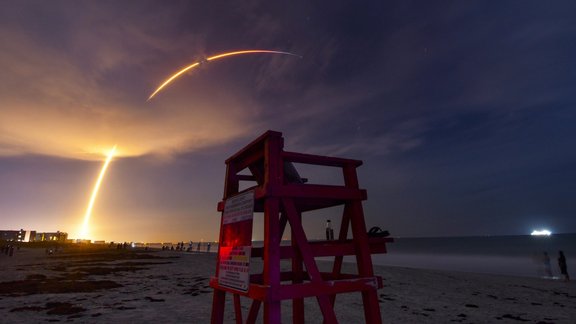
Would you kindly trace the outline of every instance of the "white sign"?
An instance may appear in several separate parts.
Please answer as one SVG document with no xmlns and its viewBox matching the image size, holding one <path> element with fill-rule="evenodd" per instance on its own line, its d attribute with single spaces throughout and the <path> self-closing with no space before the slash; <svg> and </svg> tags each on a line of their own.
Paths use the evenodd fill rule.
<svg viewBox="0 0 576 324">
<path fill-rule="evenodd" d="M 232 197 L 226 200 L 223 215 L 223 225 L 253 219 L 254 197 L 254 191 L 251 191 Z"/>
<path fill-rule="evenodd" d="M 230 198 L 226 200 L 222 218 L 222 231 L 219 248 L 218 273 L 218 283 L 220 285 L 244 292 L 248 291 L 250 275 L 250 264 L 253 215 L 254 201 L 254 192 L 250 191 Z"/>
</svg>

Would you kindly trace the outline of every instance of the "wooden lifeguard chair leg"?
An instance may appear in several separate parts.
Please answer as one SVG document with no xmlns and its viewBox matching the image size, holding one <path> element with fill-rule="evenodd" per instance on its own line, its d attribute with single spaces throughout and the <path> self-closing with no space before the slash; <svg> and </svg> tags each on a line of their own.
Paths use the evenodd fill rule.
<svg viewBox="0 0 576 324">
<path fill-rule="evenodd" d="M 361 277 L 373 277 L 373 271 L 370 248 L 367 234 L 362 205 L 361 201 L 356 200 L 345 203 L 345 208 L 348 212 L 356 251 L 356 259 L 358 268 L 358 272 Z M 378 302 L 377 289 L 367 291 L 363 291 L 362 295 L 366 322 L 378 324 L 382 323 L 380 311 L 380 306 Z M 349 165 L 343 168 L 343 174 L 346 187 L 355 188 L 359 188 L 358 179 L 355 166 Z"/>
<path fill-rule="evenodd" d="M 238 294 L 233 294 L 234 307 L 235 313 L 235 318 L 236 324 L 243 324 L 243 319 L 241 306 L 240 295 Z"/>
<path fill-rule="evenodd" d="M 323 281 L 321 274 L 317 266 L 313 256 L 300 220 L 298 216 L 297 210 L 292 199 L 284 198 L 283 197 L 282 202 L 286 212 L 294 238 L 296 239 L 296 245 L 302 256 L 302 259 L 308 272 L 311 282 L 318 283 L 322 283 Z M 336 316 L 328 294 L 318 294 L 317 299 L 326 324 L 338 324 Z"/>
<path fill-rule="evenodd" d="M 295 249 L 293 258 L 292 259 L 292 284 L 299 284 L 303 282 L 304 278 L 302 258 L 301 254 L 298 249 Z M 293 324 L 305 324 L 304 298 L 295 298 L 291 300 L 293 304 L 292 313 Z M 291 231 L 291 242 L 292 246 L 297 246 L 297 240 L 293 231 Z M 298 213 L 298 218 L 301 223 L 302 217 L 301 213 Z"/>
<path fill-rule="evenodd" d="M 280 285 L 280 243 L 279 204 L 278 198 L 268 198 L 265 203 L 264 230 L 264 256 L 263 283 L 268 286 L 270 290 L 278 289 Z M 265 324 L 276 324 L 281 323 L 281 301 L 267 299 L 264 303 L 264 314 L 263 319 Z"/>
<path fill-rule="evenodd" d="M 252 304 L 250 308 L 246 322 L 246 324 L 255 324 L 257 319 L 261 303 L 261 301 L 257 300 L 253 300 Z"/>
<path fill-rule="evenodd" d="M 338 240 L 341 241 L 345 241 L 347 238 L 349 228 L 350 220 L 350 209 L 345 205 L 342 217 L 339 233 Z M 338 279 L 338 278 L 341 273 L 342 266 L 343 262 L 343 256 L 336 256 L 333 265 L 332 275 L 334 279 Z M 334 305 L 335 303 L 336 293 L 330 296 L 331 303 Z"/>
<path fill-rule="evenodd" d="M 361 277 L 372 277 L 374 276 L 369 243 L 364 219 L 362 206 L 360 201 L 353 201 L 348 203 L 350 210 L 350 221 L 357 253 L 356 256 L 356 260 L 358 268 L 358 272 Z M 362 294 L 366 323 L 371 323 L 378 324 L 382 323 L 379 303 L 376 289 L 361 292 Z"/>
<path fill-rule="evenodd" d="M 215 289 L 214 290 L 213 295 L 213 299 L 211 319 L 211 324 L 222 324 L 224 320 L 225 297 L 225 292 L 221 290 Z"/>
</svg>

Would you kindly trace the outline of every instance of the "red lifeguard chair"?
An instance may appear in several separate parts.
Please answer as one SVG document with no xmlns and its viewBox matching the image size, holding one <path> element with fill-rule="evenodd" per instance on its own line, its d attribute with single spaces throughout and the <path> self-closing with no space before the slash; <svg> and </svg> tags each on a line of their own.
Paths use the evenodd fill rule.
<svg viewBox="0 0 576 324">
<path fill-rule="evenodd" d="M 338 323 L 334 307 L 336 295 L 342 293 L 360 292 L 362 296 L 366 324 L 382 323 L 377 290 L 383 287 L 382 278 L 374 275 L 371 257 L 371 253 L 386 253 L 386 243 L 394 241 L 387 237 L 368 237 L 361 202 L 367 199 L 367 192 L 359 187 L 356 171 L 363 161 L 297 153 L 284 151 L 283 134 L 273 131 L 267 131 L 226 161 L 227 168 L 223 201 L 218 204 L 218 210 L 223 212 L 216 274 L 209 283 L 214 289 L 212 312 L 212 324 L 223 323 L 226 293 L 232 294 L 233 298 L 236 323 L 255 323 L 262 303 L 264 308 L 263 323 L 281 323 L 281 301 L 292 300 L 292 318 L 294 323 L 305 323 L 304 298 L 313 297 L 317 299 L 325 324 Z M 338 235 L 335 240 L 309 241 L 302 226 L 303 213 L 336 206 L 344 206 Z M 344 186 L 309 184 L 296 173 L 293 163 L 341 168 Z M 252 212 L 264 212 L 264 247 L 251 247 L 252 220 L 250 216 Z M 356 256 L 357 274 L 342 273 L 343 256 Z M 320 272 L 314 257 L 327 257 L 334 256 L 331 272 Z M 263 258 L 263 268 L 261 273 L 249 274 L 249 258 Z M 250 299 L 252 303 L 245 321 L 241 309 L 241 296 Z M 280 245 L 287 224 L 291 230 L 291 245 Z M 280 259 L 291 259 L 291 271 L 281 271 Z M 241 191 L 240 181 L 253 181 L 257 185 Z"/>
</svg>

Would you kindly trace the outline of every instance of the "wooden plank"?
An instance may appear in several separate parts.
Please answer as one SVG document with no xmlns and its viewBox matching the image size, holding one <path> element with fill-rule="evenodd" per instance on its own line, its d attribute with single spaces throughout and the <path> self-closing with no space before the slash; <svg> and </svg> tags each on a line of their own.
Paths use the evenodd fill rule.
<svg viewBox="0 0 576 324">
<path fill-rule="evenodd" d="M 314 257 L 343 256 L 347 256 L 356 255 L 354 242 L 350 239 L 343 241 L 323 241 L 309 242 L 309 246 Z M 369 238 L 370 254 L 378 254 L 387 253 L 386 243 L 394 242 L 392 238 Z M 295 253 L 293 246 L 280 246 L 280 259 L 289 259 L 294 257 Z M 252 247 L 251 256 L 255 258 L 263 258 L 263 247 Z"/>
<path fill-rule="evenodd" d="M 259 151 L 263 152 L 264 150 L 263 146 L 266 140 L 271 137 L 281 137 L 282 133 L 280 132 L 268 130 L 260 136 L 247 145 L 242 149 L 236 153 L 226 160 L 226 164 L 232 161 L 236 161 L 242 158 L 247 155 L 251 155 Z"/>
<path fill-rule="evenodd" d="M 256 181 L 256 177 L 252 175 L 246 175 L 240 174 L 235 177 L 240 181 Z"/>
<path fill-rule="evenodd" d="M 331 185 L 305 184 L 287 184 L 285 185 L 268 185 L 255 188 L 255 199 L 262 199 L 272 197 L 295 198 L 301 199 L 320 200 L 326 199 L 335 200 L 342 200 L 343 203 L 350 200 L 367 200 L 367 194 L 366 190 L 362 189 Z"/>
<path fill-rule="evenodd" d="M 299 284 L 283 285 L 278 289 L 276 298 L 283 299 L 290 299 L 294 296 L 304 298 L 317 296 L 319 292 L 327 294 L 335 294 L 366 291 L 376 291 L 380 285 L 379 284 L 379 277 L 370 277 L 366 278 L 348 279 L 343 280 L 319 282 L 310 282 Z"/>
<path fill-rule="evenodd" d="M 284 151 L 283 156 L 284 160 L 296 163 L 315 165 L 327 166 L 338 167 L 343 167 L 349 165 L 356 167 L 360 166 L 364 163 L 360 160 L 345 159 L 341 158 L 324 156 L 308 154 Z"/>
<path fill-rule="evenodd" d="M 357 274 L 346 273 L 342 273 L 335 275 L 331 272 L 320 272 L 321 277 L 325 281 L 332 281 L 343 280 L 363 278 Z M 282 271 L 281 274 L 281 282 L 293 281 L 297 275 L 292 271 Z M 258 285 L 262 285 L 262 274 L 252 274 L 250 283 Z M 302 282 L 311 281 L 307 271 L 303 271 L 299 276 Z M 379 288 L 383 288 L 380 285 Z"/>
<path fill-rule="evenodd" d="M 335 294 L 376 290 L 383 287 L 383 283 L 382 278 L 378 276 L 361 278 L 354 275 L 344 275 L 340 280 L 325 280 L 321 282 L 305 282 L 297 284 L 290 283 L 281 285 L 274 289 L 267 285 L 257 284 L 251 284 L 246 297 L 263 302 L 286 300 L 297 298 L 301 298 L 316 297 L 319 291 L 326 291 L 327 294 Z M 236 293 L 236 292 L 225 287 L 219 287 L 217 291 Z M 332 273 L 321 273 L 323 277 L 329 278 Z"/>
</svg>

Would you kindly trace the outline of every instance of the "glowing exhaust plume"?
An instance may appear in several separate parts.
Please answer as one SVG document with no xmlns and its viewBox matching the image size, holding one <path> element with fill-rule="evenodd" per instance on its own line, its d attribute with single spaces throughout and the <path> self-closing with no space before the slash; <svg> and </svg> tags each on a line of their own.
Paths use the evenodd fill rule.
<svg viewBox="0 0 576 324">
<path fill-rule="evenodd" d="M 219 59 L 230 56 L 246 54 L 252 54 L 261 53 L 274 54 L 289 55 L 299 57 L 301 58 L 301 56 L 292 53 L 279 51 L 267 50 L 245 50 L 239 51 L 225 53 L 216 55 L 206 58 L 206 61 L 211 61 Z M 184 73 L 200 65 L 204 61 L 199 61 L 201 62 L 196 62 L 184 68 L 176 73 L 170 77 L 159 86 L 149 97 L 147 101 L 151 100 L 155 95 L 175 79 Z"/>
<path fill-rule="evenodd" d="M 85 214 L 83 226 L 81 232 L 81 238 L 85 240 L 88 233 L 88 226 L 93 206 L 95 202 L 102 180 L 105 174 L 109 164 L 114 156 L 116 149 L 116 145 L 115 145 L 108 154 L 107 158 L 101 170 L 97 180 L 94 186 L 90 200 Z"/>
</svg>

